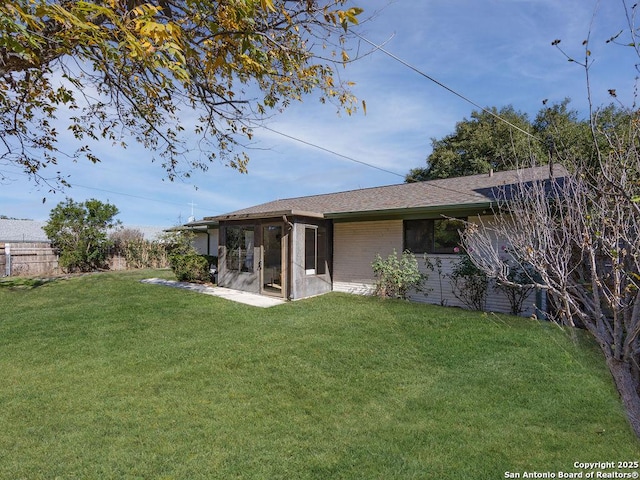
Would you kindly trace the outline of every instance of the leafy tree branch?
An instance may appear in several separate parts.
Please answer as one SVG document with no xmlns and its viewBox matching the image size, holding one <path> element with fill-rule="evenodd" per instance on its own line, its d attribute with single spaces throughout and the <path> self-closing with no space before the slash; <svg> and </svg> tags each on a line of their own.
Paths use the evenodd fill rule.
<svg viewBox="0 0 640 480">
<path fill-rule="evenodd" d="M 242 138 L 252 138 L 251 124 L 259 122 L 270 111 L 279 111 L 315 90 L 323 102 L 332 101 L 349 113 L 355 110 L 355 99 L 337 73 L 336 67 L 352 61 L 344 47 L 349 25 L 356 25 L 361 9 L 347 4 L 349 0 L 266 0 L 216 1 L 168 0 L 152 3 L 138 0 L 50 1 L 21 1 L 0 3 L 0 80 L 3 86 L 0 90 L 0 157 L 5 164 L 15 165 L 36 178 L 45 174 L 44 167 L 56 164 L 60 152 L 58 128 L 69 128 L 81 146 L 66 155 L 98 161 L 87 142 L 103 139 L 125 146 L 131 137 L 156 154 L 170 179 L 204 168 L 217 159 L 245 172 L 249 157 L 237 150 Z M 194 143 L 200 150 L 199 155 L 191 155 Z M 57 180 L 64 183 L 63 172 L 56 173 Z M 203 141 L 193 143 L 194 134 Z M 195 118 L 191 125 L 184 118 Z"/>
</svg>

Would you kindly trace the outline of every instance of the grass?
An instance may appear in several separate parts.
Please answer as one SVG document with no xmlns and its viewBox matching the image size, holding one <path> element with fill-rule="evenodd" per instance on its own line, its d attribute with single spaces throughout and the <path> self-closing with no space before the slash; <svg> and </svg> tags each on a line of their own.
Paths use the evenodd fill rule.
<svg viewBox="0 0 640 480">
<path fill-rule="evenodd" d="M 255 308 L 192 292 L 139 283 L 140 278 L 171 275 L 166 271 L 100 274 L 45 282 L 0 283 L 0 479 L 84 479 L 88 478 L 149 479 L 262 479 L 390 478 L 489 479 L 505 478 L 505 472 L 544 471 L 573 471 L 574 461 L 624 461 L 640 459 L 640 445 L 627 424 L 616 393 L 595 344 L 579 333 L 573 337 L 554 325 L 529 320 L 371 298 L 332 294 L 267 309 Z"/>
</svg>

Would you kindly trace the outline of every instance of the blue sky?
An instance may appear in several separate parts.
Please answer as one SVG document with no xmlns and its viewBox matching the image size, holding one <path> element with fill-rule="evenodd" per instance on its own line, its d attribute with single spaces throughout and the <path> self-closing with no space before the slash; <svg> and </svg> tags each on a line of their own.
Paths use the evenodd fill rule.
<svg viewBox="0 0 640 480">
<path fill-rule="evenodd" d="M 214 162 L 207 172 L 194 172 L 190 180 L 169 182 L 160 166 L 151 162 L 152 155 L 130 141 L 130 148 L 121 150 L 104 141 L 94 150 L 103 160 L 102 164 L 70 163 L 61 159 L 59 167 L 69 174 L 72 188 L 53 194 L 6 167 L 1 168 L 11 179 L 0 184 L 0 215 L 46 221 L 50 210 L 67 196 L 79 202 L 92 197 L 115 204 L 125 225 L 172 226 L 186 221 L 192 212 L 198 219 L 277 199 L 399 183 L 411 168 L 422 166 L 431 150 L 431 138 L 440 138 L 454 131 L 455 124 L 478 109 L 378 50 L 347 67 L 340 75 L 356 83 L 354 93 L 367 104 L 366 116 L 361 111 L 352 116 L 337 115 L 334 106 L 321 104 L 312 95 L 269 121 L 269 128 L 373 166 L 369 167 L 266 130 L 257 128 L 252 144 L 248 175 Z M 588 108 L 584 70 L 550 45 L 555 38 L 562 39 L 561 47 L 580 60 L 584 55 L 582 43 L 591 29 L 592 66 L 590 76 L 594 105 L 609 104 L 608 89 L 616 89 L 620 99 L 629 106 L 633 101 L 634 59 L 631 49 L 604 43 L 626 25 L 621 0 L 395 0 L 363 0 L 354 3 L 365 8 L 362 17 L 373 16 L 357 30 L 375 44 L 386 42 L 385 49 L 479 105 L 500 107 L 510 105 L 534 118 L 544 99 L 554 103 L 570 96 L 572 106 L 585 115 Z M 360 51 L 372 50 L 370 46 L 361 41 Z"/>
</svg>

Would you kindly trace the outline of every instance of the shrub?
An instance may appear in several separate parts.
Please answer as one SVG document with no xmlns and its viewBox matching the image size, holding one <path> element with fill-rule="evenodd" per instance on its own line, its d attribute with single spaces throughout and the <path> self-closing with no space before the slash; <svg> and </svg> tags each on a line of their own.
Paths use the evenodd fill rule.
<svg viewBox="0 0 640 480">
<path fill-rule="evenodd" d="M 376 295 L 384 298 L 386 297 L 407 299 L 407 295 L 410 290 L 420 290 L 427 277 L 419 271 L 418 262 L 412 252 L 405 250 L 399 258 L 396 250 L 384 260 L 378 253 L 372 264 L 373 271 L 376 278 Z"/>
<path fill-rule="evenodd" d="M 199 282 L 208 282 L 211 280 L 210 265 L 217 265 L 217 257 L 198 254 L 193 245 L 194 236 L 193 232 L 183 230 L 179 231 L 170 232 L 163 236 L 163 242 L 168 252 L 169 263 L 178 281 Z"/>
<path fill-rule="evenodd" d="M 470 258 L 468 254 L 462 254 L 460 259 L 454 266 L 450 275 L 450 281 L 453 287 L 453 294 L 468 307 L 473 310 L 484 311 L 486 307 L 486 303 L 488 284 L 488 278 L 485 272 L 477 267 Z"/>
<path fill-rule="evenodd" d="M 195 252 L 189 252 L 191 253 L 181 254 L 177 253 L 171 254 L 169 258 L 171 267 L 178 281 L 197 282 L 206 282 L 210 281 L 210 264 L 205 255 L 200 255 Z"/>
<path fill-rule="evenodd" d="M 520 315 L 523 310 L 524 302 L 535 289 L 532 283 L 536 273 L 530 264 L 515 260 L 512 253 L 507 250 L 505 250 L 510 256 L 503 259 L 505 265 L 508 269 L 505 282 L 498 280 L 494 288 L 495 290 L 503 293 L 507 299 L 510 305 L 510 313 L 514 315 Z"/>
<path fill-rule="evenodd" d="M 112 244 L 107 235 L 108 230 L 116 227 L 120 222 L 114 219 L 119 210 L 113 205 L 92 199 L 81 202 L 76 202 L 68 198 L 51 210 L 48 221 L 43 228 L 59 256 L 59 265 L 65 272 L 86 272 L 104 268 L 107 268 L 108 249 Z"/>
<path fill-rule="evenodd" d="M 127 269 L 152 268 L 164 268 L 169 266 L 168 253 L 170 244 L 161 240 L 145 240 L 143 234 L 139 230 L 133 229 L 123 229 L 112 233 L 109 238 L 113 243 L 112 256 L 118 256 L 124 258 Z"/>
<path fill-rule="evenodd" d="M 124 252 L 127 268 L 163 268 L 167 266 L 168 262 L 166 245 L 159 241 L 137 240 L 127 242 L 124 246 Z"/>
</svg>

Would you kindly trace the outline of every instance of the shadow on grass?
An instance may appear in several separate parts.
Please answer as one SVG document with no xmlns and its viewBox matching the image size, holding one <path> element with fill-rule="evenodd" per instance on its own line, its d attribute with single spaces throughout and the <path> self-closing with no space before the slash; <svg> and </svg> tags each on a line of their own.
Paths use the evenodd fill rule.
<svg viewBox="0 0 640 480">
<path fill-rule="evenodd" d="M 27 290 L 36 288 L 48 283 L 51 283 L 57 279 L 54 278 L 12 278 L 8 279 L 0 279 L 0 289 L 17 290 Z"/>
</svg>

